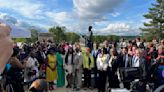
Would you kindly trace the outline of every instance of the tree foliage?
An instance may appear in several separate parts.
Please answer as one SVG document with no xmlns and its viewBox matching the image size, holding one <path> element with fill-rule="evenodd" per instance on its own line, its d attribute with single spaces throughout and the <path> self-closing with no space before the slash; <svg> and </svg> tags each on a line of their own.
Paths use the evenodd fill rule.
<svg viewBox="0 0 164 92">
<path fill-rule="evenodd" d="M 73 32 L 66 32 L 66 27 L 55 26 L 51 28 L 50 27 L 49 32 L 53 34 L 54 40 L 55 42 L 59 43 L 64 40 L 64 41 L 71 42 L 71 43 L 78 42 L 80 37 L 79 35 Z"/>
<path fill-rule="evenodd" d="M 104 40 L 114 41 L 118 41 L 120 37 L 119 36 L 111 35 L 106 35 L 108 36 L 104 35 L 96 35 L 92 38 L 94 38 L 94 42 L 102 43 Z"/>
<path fill-rule="evenodd" d="M 38 30 L 32 29 L 31 30 L 31 38 L 26 38 L 26 42 L 36 42 L 38 39 Z"/>
<path fill-rule="evenodd" d="M 65 27 L 55 26 L 51 28 L 50 27 L 49 32 L 53 34 L 54 40 L 54 41 L 58 43 L 62 41 L 63 40 L 65 40 L 65 32 L 66 28 Z"/>
<path fill-rule="evenodd" d="M 66 37 L 66 41 L 72 43 L 79 42 L 80 36 L 77 34 L 73 32 L 67 32 L 65 33 Z"/>
<path fill-rule="evenodd" d="M 144 18 L 151 20 L 147 23 L 145 22 L 144 24 L 145 28 L 141 28 L 141 30 L 142 30 L 144 34 L 143 36 L 148 39 L 155 37 L 158 39 L 164 38 L 164 0 L 156 0 L 156 3 L 154 4 L 152 4 L 152 8 L 149 8 L 149 13 L 142 16 L 146 17 Z"/>
<path fill-rule="evenodd" d="M 13 40 L 16 42 L 26 42 L 26 38 L 14 38 Z"/>
</svg>

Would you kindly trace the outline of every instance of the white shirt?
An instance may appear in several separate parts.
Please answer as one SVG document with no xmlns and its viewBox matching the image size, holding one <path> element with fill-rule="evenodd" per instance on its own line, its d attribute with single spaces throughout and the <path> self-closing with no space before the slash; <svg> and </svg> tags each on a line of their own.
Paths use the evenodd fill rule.
<svg viewBox="0 0 164 92">
<path fill-rule="evenodd" d="M 72 65 L 72 55 L 68 55 L 68 65 Z"/>
<path fill-rule="evenodd" d="M 98 50 L 93 50 L 92 53 L 93 56 L 96 56 L 98 52 Z"/>
<path fill-rule="evenodd" d="M 39 64 L 36 58 L 29 57 L 26 65 L 27 69 L 24 70 L 26 71 L 24 72 L 28 73 L 28 71 L 25 70 L 28 70 L 29 67 L 30 69 L 30 71 L 35 70 L 36 71 L 36 75 L 30 76 L 25 75 L 24 77 L 24 81 L 27 82 L 28 82 L 35 79 L 35 78 L 39 77 L 39 69 L 38 71 Z"/>
<path fill-rule="evenodd" d="M 42 57 L 45 59 L 46 59 L 46 56 L 44 52 L 41 52 Z"/>
<path fill-rule="evenodd" d="M 133 61 L 133 66 L 131 67 L 139 67 L 139 57 L 135 57 Z"/>
<path fill-rule="evenodd" d="M 36 69 L 39 65 L 39 64 L 36 58 L 29 57 L 28 60 L 27 65 L 26 66 L 31 68 L 32 70 L 36 70 Z M 38 70 L 38 69 L 37 68 L 37 70 Z"/>
<path fill-rule="evenodd" d="M 102 70 L 106 71 L 107 69 L 108 63 L 107 65 L 108 55 L 101 56 L 103 55 L 101 54 L 99 54 L 97 60 L 96 64 L 97 62 L 97 66 L 98 70 Z"/>
<path fill-rule="evenodd" d="M 68 63 L 63 65 L 65 66 L 65 68 L 68 72 L 70 75 L 73 71 L 72 60 L 72 55 L 68 55 Z M 74 60 L 74 59 L 73 58 L 73 60 Z M 65 62 L 64 61 L 64 63 L 65 63 Z"/>
<path fill-rule="evenodd" d="M 111 56 L 111 57 L 108 64 L 109 67 L 112 67 L 111 63 L 113 58 L 113 56 Z"/>
<path fill-rule="evenodd" d="M 141 42 L 137 42 L 137 46 L 140 47 L 138 46 L 142 43 Z"/>
</svg>

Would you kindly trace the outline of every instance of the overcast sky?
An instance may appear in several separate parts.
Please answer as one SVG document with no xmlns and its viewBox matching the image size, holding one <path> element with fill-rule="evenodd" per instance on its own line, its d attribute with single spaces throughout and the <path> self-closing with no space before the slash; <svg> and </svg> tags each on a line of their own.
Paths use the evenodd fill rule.
<svg viewBox="0 0 164 92">
<path fill-rule="evenodd" d="M 92 25 L 94 29 L 93 29 L 95 34 L 106 34 L 127 35 L 136 35 L 140 33 L 139 28 L 143 26 L 143 22 L 147 21 L 148 20 L 144 19 L 143 14 L 146 14 L 151 6 L 151 3 L 154 3 L 155 0 L 0 0 L 0 18 L 10 20 L 18 25 L 26 26 L 27 25 L 32 25 L 40 27 L 47 29 L 53 26 L 59 25 L 62 26 L 66 26 L 66 27 L 68 31 L 72 31 L 80 33 L 87 33 L 87 26 Z"/>
</svg>

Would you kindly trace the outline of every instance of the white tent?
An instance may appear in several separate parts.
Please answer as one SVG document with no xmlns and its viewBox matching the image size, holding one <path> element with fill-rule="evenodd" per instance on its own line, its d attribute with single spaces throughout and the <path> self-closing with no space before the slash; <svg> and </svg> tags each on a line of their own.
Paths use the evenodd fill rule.
<svg viewBox="0 0 164 92">
<path fill-rule="evenodd" d="M 11 34 L 12 38 L 30 38 L 31 36 L 31 31 L 27 29 L 15 26 L 14 24 L 8 23 L 5 21 L 1 19 L 0 18 L 0 22 L 4 23 L 10 26 L 12 30 Z"/>
</svg>

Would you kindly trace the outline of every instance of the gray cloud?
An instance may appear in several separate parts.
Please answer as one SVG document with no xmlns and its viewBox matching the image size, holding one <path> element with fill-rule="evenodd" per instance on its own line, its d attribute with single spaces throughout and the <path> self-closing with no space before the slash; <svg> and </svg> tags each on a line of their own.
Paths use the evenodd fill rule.
<svg viewBox="0 0 164 92">
<path fill-rule="evenodd" d="M 106 14 L 110 13 L 114 11 L 114 7 L 115 8 L 125 1 L 126 0 L 73 0 L 74 7 L 75 11 L 79 17 L 79 18 L 88 19 L 95 19 L 100 18 L 104 16 L 104 14 Z"/>
<path fill-rule="evenodd" d="M 74 12 L 78 21 L 77 25 L 76 27 L 78 31 L 79 29 L 81 33 L 86 34 L 87 32 L 88 26 L 91 25 L 95 25 L 96 22 L 108 21 L 108 18 L 106 18 L 106 15 L 110 14 L 111 12 L 111 14 L 115 12 L 114 9 L 119 6 L 119 5 L 125 1 L 126 0 L 73 0 L 74 10 Z M 118 15 L 120 13 L 117 13 L 117 17 Z"/>
</svg>

